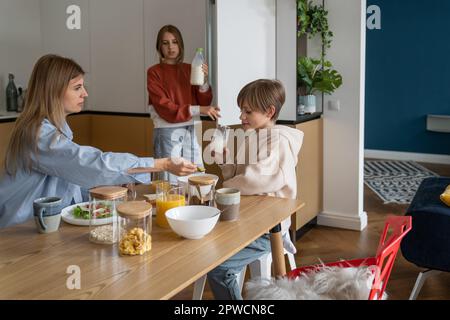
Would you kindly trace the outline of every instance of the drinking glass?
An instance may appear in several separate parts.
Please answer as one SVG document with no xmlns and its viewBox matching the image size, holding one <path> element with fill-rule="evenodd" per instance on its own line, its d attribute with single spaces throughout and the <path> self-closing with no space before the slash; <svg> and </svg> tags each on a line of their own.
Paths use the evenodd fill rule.
<svg viewBox="0 0 450 320">
<path fill-rule="evenodd" d="M 156 224 L 163 228 L 170 228 L 165 213 L 168 210 L 172 208 L 181 206 L 185 206 L 186 203 L 185 199 L 184 188 L 176 186 L 177 187 L 170 187 L 170 189 L 167 189 L 167 185 L 163 183 L 156 183 Z"/>
<path fill-rule="evenodd" d="M 221 164 L 225 163 L 224 162 L 223 157 L 224 149 L 227 147 L 228 139 L 230 133 L 230 129 L 228 126 L 224 126 L 217 124 L 217 126 L 211 141 L 212 146 L 212 150 L 214 151 L 216 163 Z"/>
</svg>

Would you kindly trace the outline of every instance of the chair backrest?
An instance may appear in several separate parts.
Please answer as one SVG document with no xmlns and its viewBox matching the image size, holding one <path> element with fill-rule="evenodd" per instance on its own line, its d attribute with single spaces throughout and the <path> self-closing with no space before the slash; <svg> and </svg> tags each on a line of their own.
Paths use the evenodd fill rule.
<svg viewBox="0 0 450 320">
<path fill-rule="evenodd" d="M 369 296 L 369 300 L 382 299 L 383 294 L 395 261 L 396 256 L 400 246 L 401 241 L 406 234 L 412 229 L 412 220 L 411 216 L 391 216 L 387 218 L 382 236 L 381 236 L 376 255 L 376 272 L 372 287 Z M 392 228 L 392 232 L 388 239 L 386 239 L 390 228 Z"/>
</svg>

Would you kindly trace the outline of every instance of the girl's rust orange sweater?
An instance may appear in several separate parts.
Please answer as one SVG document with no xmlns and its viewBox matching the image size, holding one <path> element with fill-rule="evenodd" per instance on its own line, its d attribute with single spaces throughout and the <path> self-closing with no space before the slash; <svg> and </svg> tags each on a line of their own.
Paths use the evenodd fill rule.
<svg viewBox="0 0 450 320">
<path fill-rule="evenodd" d="M 163 63 L 159 63 L 149 68 L 147 72 L 147 87 L 149 95 L 149 104 L 153 105 L 155 110 L 161 118 L 170 123 L 176 123 L 188 121 L 192 118 L 190 106 L 209 106 L 212 101 L 212 91 L 210 87 L 206 92 L 201 92 L 198 86 L 191 86 L 190 81 L 191 65 L 184 63 L 173 65 Z"/>
</svg>

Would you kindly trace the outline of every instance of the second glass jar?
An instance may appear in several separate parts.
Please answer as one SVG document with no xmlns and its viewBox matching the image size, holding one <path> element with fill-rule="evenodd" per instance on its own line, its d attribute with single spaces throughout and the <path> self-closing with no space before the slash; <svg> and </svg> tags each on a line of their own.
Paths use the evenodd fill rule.
<svg viewBox="0 0 450 320">
<path fill-rule="evenodd" d="M 152 218 L 151 211 L 152 213 L 152 205 L 144 201 L 130 201 L 118 205 L 117 210 L 119 218 L 118 219 L 118 228 L 117 232 L 119 235 L 119 242 L 118 249 L 120 255 L 142 255 L 151 250 L 151 240 Z"/>
</svg>

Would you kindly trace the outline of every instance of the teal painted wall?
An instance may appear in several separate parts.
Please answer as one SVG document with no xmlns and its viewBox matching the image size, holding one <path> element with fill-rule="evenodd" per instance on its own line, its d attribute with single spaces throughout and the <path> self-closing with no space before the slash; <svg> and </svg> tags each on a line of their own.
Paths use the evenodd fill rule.
<svg viewBox="0 0 450 320">
<path fill-rule="evenodd" d="M 450 133 L 439 133 L 426 131 L 426 114 L 450 115 L 450 0 L 367 0 L 367 6 L 374 4 L 381 8 L 381 29 L 367 30 L 366 37 L 366 82 L 365 115 L 365 149 L 386 150 L 392 151 L 437 154 L 450 154 Z"/>
</svg>

